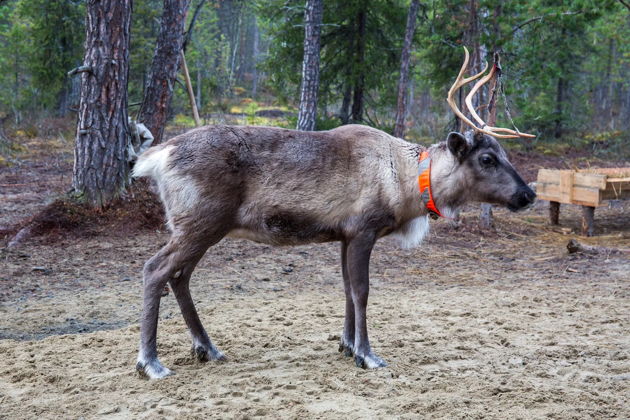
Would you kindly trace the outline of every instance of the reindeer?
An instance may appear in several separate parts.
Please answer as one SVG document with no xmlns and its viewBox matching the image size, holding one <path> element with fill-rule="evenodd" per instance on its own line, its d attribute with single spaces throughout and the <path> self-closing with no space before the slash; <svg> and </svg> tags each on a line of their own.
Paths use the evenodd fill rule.
<svg viewBox="0 0 630 420">
<path fill-rule="evenodd" d="M 227 236 L 242 238 L 273 245 L 290 245 L 335 241 L 341 242 L 341 261 L 345 298 L 345 318 L 339 350 L 353 357 L 357 366 L 365 368 L 385 367 L 386 363 L 370 347 L 366 322 L 366 311 L 369 289 L 369 262 L 372 249 L 378 239 L 390 235 L 398 237 L 405 248 L 419 245 L 429 229 L 429 217 L 448 216 L 467 202 L 485 202 L 505 206 L 514 212 L 533 203 L 535 195 L 511 165 L 505 152 L 494 137 L 515 137 L 523 134 L 494 127 L 477 127 L 458 110 L 453 99 L 454 93 L 464 85 L 480 77 L 483 73 L 462 79 L 469 60 L 466 50 L 464 64 L 448 96 L 448 102 L 458 116 L 473 129 L 463 134 L 452 131 L 444 141 L 427 148 L 396 138 L 376 129 L 359 125 L 347 125 L 329 131 L 303 132 L 279 128 L 240 126 L 207 126 L 193 130 L 150 149 L 139 158 L 133 173 L 135 177 L 150 176 L 156 181 L 171 233 L 168 243 L 146 262 L 143 273 L 144 297 L 137 371 L 151 378 L 161 378 L 173 373 L 158 361 L 156 344 L 159 307 L 162 289 L 169 282 L 192 338 L 192 353 L 199 361 L 226 360 L 224 354 L 212 343 L 199 318 L 189 291 L 189 283 L 193 270 L 208 248 Z"/>
</svg>

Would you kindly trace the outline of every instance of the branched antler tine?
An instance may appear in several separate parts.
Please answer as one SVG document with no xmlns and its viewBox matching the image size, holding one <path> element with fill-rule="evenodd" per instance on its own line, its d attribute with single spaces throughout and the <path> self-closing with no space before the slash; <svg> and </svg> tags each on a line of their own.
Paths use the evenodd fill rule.
<svg viewBox="0 0 630 420">
<path fill-rule="evenodd" d="M 472 98 L 481 87 L 493 78 L 497 68 L 493 65 L 489 73 L 481 79 L 474 85 L 465 99 L 465 103 L 471 115 L 483 128 L 486 124 L 477 113 L 472 104 Z"/>
<path fill-rule="evenodd" d="M 466 84 L 471 82 L 479 77 L 486 71 L 487 67 L 487 62 L 486 66 L 482 72 L 476 75 L 471 76 L 467 78 L 462 78 L 465 72 L 468 65 L 469 59 L 469 53 L 466 47 L 464 47 L 465 55 L 464 62 L 456 79 L 454 83 L 449 90 L 447 98 L 447 102 L 455 114 L 465 123 L 475 129 L 477 129 L 476 125 L 471 121 L 458 109 L 454 99 L 454 95 L 456 91 Z"/>
<path fill-rule="evenodd" d="M 517 138 L 521 137 L 534 138 L 537 136 L 531 134 L 523 133 L 513 130 L 505 128 L 489 126 L 482 120 L 472 105 L 472 98 L 482 86 L 494 77 L 496 70 L 496 66 L 493 64 L 492 68 L 488 74 L 481 79 L 474 85 L 465 99 L 465 103 L 471 115 L 481 126 L 481 128 L 477 128 L 477 130 L 497 138 Z M 498 134 L 500 133 L 507 133 L 506 135 Z M 487 62 L 486 67 L 487 69 Z"/>
<path fill-rule="evenodd" d="M 522 137 L 535 138 L 536 136 L 531 134 L 525 133 L 518 131 L 505 128 L 497 127 L 486 127 L 492 131 L 509 133 L 514 134 L 520 137 Z"/>
<path fill-rule="evenodd" d="M 454 93 L 463 86 L 481 77 L 486 71 L 488 67 L 488 63 L 486 62 L 483 70 L 478 74 L 465 78 L 463 76 L 467 68 L 469 60 L 469 53 L 466 47 L 464 47 L 465 55 L 464 62 L 455 81 L 449 90 L 447 98 L 447 102 L 453 111 L 463 122 L 471 127 L 475 130 L 497 138 L 517 138 L 524 134 L 522 134 L 513 131 L 509 134 L 499 134 L 484 128 L 479 128 L 458 109 L 454 99 Z M 477 90 L 483 85 L 483 79 L 476 84 L 480 84 Z M 472 115 L 477 115 L 473 109 Z M 480 118 L 480 124 L 485 125 Z M 508 129 L 503 129 L 500 131 L 507 130 Z"/>
<path fill-rule="evenodd" d="M 504 138 L 517 138 L 520 134 L 513 130 L 503 128 L 487 126 L 486 124 L 477 113 L 472 104 L 472 98 L 482 86 L 494 77 L 496 70 L 496 66 L 493 65 L 489 73 L 477 82 L 466 97 L 465 100 L 466 105 L 471 115 L 481 126 L 480 131 L 495 137 Z M 508 135 L 506 136 L 496 133 L 499 132 L 508 133 Z"/>
</svg>

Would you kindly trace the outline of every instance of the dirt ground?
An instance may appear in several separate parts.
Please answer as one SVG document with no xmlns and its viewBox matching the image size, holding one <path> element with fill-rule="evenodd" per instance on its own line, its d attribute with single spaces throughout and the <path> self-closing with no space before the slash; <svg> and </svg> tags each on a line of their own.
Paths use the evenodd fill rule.
<svg viewBox="0 0 630 420">
<path fill-rule="evenodd" d="M 192 293 L 208 332 L 229 362 L 198 364 L 189 356 L 189 337 L 172 293 L 162 300 L 158 338 L 161 361 L 177 374 L 160 381 L 143 380 L 134 371 L 139 332 L 137 324 L 141 308 L 141 266 L 169 237 L 164 230 L 83 238 L 66 237 L 54 242 L 34 240 L 0 252 L 0 418 L 356 418 L 404 418 L 531 419 L 630 418 L 630 258 L 629 254 L 567 255 L 566 244 L 571 237 L 591 245 L 630 249 L 630 203 L 596 210 L 597 237 L 579 238 L 579 207 L 562 206 L 561 227 L 548 227 L 546 202 L 521 214 L 495 211 L 497 228 L 495 232 L 481 232 L 476 225 L 477 209 L 470 208 L 458 230 L 443 221 L 432 222 L 432 232 L 422 248 L 400 251 L 391 240 L 380 241 L 373 253 L 368 321 L 374 350 L 390 364 L 387 368 L 367 371 L 356 368 L 351 360 L 336 351 L 343 321 L 343 291 L 336 244 L 275 248 L 238 240 L 224 240 L 207 253 L 192 278 Z M 20 168 L 0 168 L 0 229 L 8 226 L 39 209 L 68 186 L 71 157 L 63 145 L 52 154 L 57 160 L 32 158 Z"/>
</svg>

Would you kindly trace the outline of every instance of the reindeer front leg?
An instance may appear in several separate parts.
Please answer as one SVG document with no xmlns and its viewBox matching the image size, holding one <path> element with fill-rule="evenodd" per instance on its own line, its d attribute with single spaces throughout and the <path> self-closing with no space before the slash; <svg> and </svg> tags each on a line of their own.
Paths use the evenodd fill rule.
<svg viewBox="0 0 630 420">
<path fill-rule="evenodd" d="M 355 310 L 352 295 L 352 290 L 348 271 L 347 254 L 348 245 L 346 241 L 342 241 L 341 250 L 341 257 L 342 273 L 344 284 L 344 288 L 346 300 L 345 305 L 345 312 L 344 329 L 340 341 L 339 352 L 343 352 L 346 357 L 350 357 L 353 356 L 355 329 Z"/>
<path fill-rule="evenodd" d="M 369 264 L 371 252 L 376 239 L 375 233 L 371 232 L 364 232 L 357 235 L 348 241 L 346 254 L 348 274 L 350 281 L 352 299 L 354 307 L 354 318 L 355 324 L 354 347 L 353 351 L 356 365 L 363 368 L 375 368 L 387 366 L 385 362 L 372 351 L 368 338 L 366 318 L 366 310 L 368 301 L 369 287 Z"/>
</svg>

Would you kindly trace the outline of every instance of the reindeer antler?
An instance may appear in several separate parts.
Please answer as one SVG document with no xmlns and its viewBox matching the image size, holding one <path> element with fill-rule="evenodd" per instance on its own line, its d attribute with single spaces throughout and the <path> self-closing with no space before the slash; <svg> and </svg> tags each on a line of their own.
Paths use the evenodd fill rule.
<svg viewBox="0 0 630 420">
<path fill-rule="evenodd" d="M 464 46 L 465 56 L 464 62 L 454 83 L 448 92 L 447 101 L 449 105 L 456 115 L 465 123 L 470 126 L 476 131 L 490 135 L 497 138 L 512 138 L 527 137 L 532 138 L 536 136 L 504 128 L 487 126 L 486 124 L 479 116 L 472 105 L 472 97 L 482 86 L 494 77 L 497 66 L 493 65 L 489 73 L 477 82 L 466 97 L 465 100 L 466 105 L 471 115 L 482 127 L 478 127 L 458 109 L 454 99 L 455 92 L 462 87 L 480 77 L 486 72 L 488 65 L 486 61 L 483 71 L 467 78 L 462 78 L 465 72 L 469 61 L 469 52 Z M 502 132 L 507 134 L 498 134 Z"/>
</svg>

